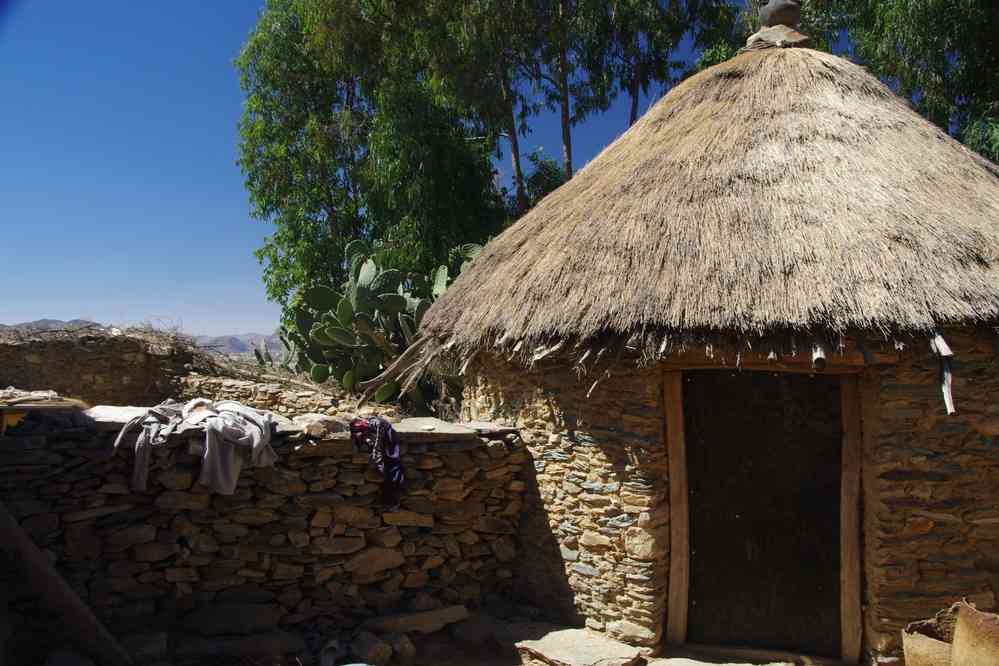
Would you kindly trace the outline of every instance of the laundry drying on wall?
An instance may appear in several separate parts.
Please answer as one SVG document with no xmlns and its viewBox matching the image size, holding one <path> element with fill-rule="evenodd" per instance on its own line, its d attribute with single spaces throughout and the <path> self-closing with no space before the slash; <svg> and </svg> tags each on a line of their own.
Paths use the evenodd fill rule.
<svg viewBox="0 0 999 666">
<path fill-rule="evenodd" d="M 152 449 L 165 444 L 170 435 L 187 426 L 202 426 L 205 434 L 199 483 L 223 495 L 233 495 L 242 467 L 272 467 L 278 458 L 270 444 L 274 425 L 271 414 L 229 400 L 216 402 L 198 397 L 183 404 L 169 399 L 127 422 L 118 434 L 114 446 L 116 451 L 125 441 L 128 433 L 138 428 L 142 429 L 134 443 L 135 461 L 131 484 L 133 490 L 145 492 Z"/>
</svg>

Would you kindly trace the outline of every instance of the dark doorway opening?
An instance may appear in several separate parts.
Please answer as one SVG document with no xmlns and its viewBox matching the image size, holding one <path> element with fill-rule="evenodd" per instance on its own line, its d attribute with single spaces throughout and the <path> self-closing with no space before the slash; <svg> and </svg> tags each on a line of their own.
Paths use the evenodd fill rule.
<svg viewBox="0 0 999 666">
<path fill-rule="evenodd" d="M 695 371 L 684 374 L 683 389 L 688 467 L 690 540 L 690 580 L 687 642 L 700 644 L 781 649 L 819 656 L 840 656 L 840 500 L 842 433 L 840 386 L 838 377 L 754 372 Z"/>
</svg>

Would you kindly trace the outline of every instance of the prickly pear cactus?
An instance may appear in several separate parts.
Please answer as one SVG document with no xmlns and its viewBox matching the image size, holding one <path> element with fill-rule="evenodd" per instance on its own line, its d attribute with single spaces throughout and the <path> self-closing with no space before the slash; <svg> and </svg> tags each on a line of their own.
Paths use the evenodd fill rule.
<svg viewBox="0 0 999 666">
<path fill-rule="evenodd" d="M 303 291 L 294 312 L 294 325 L 285 328 L 284 335 L 296 351 L 300 366 L 319 384 L 332 378 L 350 393 L 358 383 L 376 377 L 411 344 L 424 314 L 434 300 L 448 287 L 449 277 L 447 266 L 439 266 L 431 275 L 409 274 L 379 266 L 364 241 L 352 241 L 345 250 L 345 261 L 348 268 L 348 279 L 338 291 L 328 286 L 315 286 Z M 396 397 L 399 387 L 391 382 L 381 387 L 372 399 L 385 402 Z"/>
</svg>

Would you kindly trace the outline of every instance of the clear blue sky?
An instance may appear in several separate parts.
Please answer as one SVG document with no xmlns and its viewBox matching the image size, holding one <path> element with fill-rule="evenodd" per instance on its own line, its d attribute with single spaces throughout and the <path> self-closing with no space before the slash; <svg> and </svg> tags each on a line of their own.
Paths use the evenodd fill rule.
<svg viewBox="0 0 999 666">
<path fill-rule="evenodd" d="M 243 101 L 232 61 L 253 24 L 263 0 L 143 2 L 128 0 L 73 2 L 42 0 L 0 0 L 0 122 L 4 136 L 0 170 L 0 242 L 4 287 L 0 324 L 44 318 L 86 318 L 106 323 L 176 325 L 190 333 L 210 335 L 273 331 L 280 309 L 265 299 L 260 266 L 252 254 L 269 231 L 269 225 L 250 218 L 241 174 L 235 163 L 238 119 Z M 577 169 L 625 129 L 628 104 L 622 99 L 611 111 L 574 129 L 574 150 Z M 561 156 L 557 118 L 551 115 L 538 119 L 525 148 L 543 146 L 552 157 Z M 497 165 L 507 173 L 508 156 Z"/>
</svg>

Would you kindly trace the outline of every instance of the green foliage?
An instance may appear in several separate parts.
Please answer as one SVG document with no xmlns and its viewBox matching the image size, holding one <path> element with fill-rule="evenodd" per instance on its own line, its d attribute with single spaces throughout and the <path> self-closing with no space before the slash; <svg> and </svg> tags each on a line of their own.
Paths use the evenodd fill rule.
<svg viewBox="0 0 999 666">
<path fill-rule="evenodd" d="M 566 182 L 566 177 L 563 168 L 554 160 L 544 156 L 539 149 L 529 155 L 528 159 L 532 165 L 533 170 L 526 180 L 526 188 L 531 208 L 543 198 Z"/>
<path fill-rule="evenodd" d="M 365 199 L 373 237 L 381 239 L 373 253 L 381 264 L 407 271 L 426 271 L 446 260 L 449 249 L 459 243 L 480 239 L 501 229 L 505 221 L 504 201 L 495 187 L 491 155 L 495 143 L 482 138 L 471 137 L 459 113 L 449 106 L 444 96 L 434 95 L 428 84 L 414 79 L 410 82 L 385 82 L 379 92 L 377 112 L 372 117 L 368 139 L 370 152 L 363 173 L 368 195 Z"/>
<path fill-rule="evenodd" d="M 857 57 L 864 65 L 891 83 L 901 95 L 912 100 L 920 113 L 994 161 L 999 160 L 999 143 L 996 138 L 996 127 L 999 120 L 999 11 L 999 5 L 991 0 L 924 0 L 918 3 L 907 0 L 830 0 L 820 4 L 826 15 L 847 29 Z"/>
<path fill-rule="evenodd" d="M 995 161 L 999 163 L 999 108 L 994 117 L 984 117 L 976 119 L 970 119 L 961 129 L 960 139 L 968 146 Z"/>
<path fill-rule="evenodd" d="M 357 154 L 354 125 L 344 112 L 349 106 L 354 87 L 347 81 L 326 76 L 319 62 L 305 47 L 306 36 L 305 24 L 296 0 L 269 0 L 235 63 L 247 98 L 239 125 L 239 164 L 244 174 L 253 216 L 273 223 L 274 231 L 256 253 L 263 265 L 268 297 L 284 305 L 292 292 L 302 286 L 329 280 L 330 272 L 336 278 L 345 242 L 364 231 L 363 207 L 354 184 Z"/>
<path fill-rule="evenodd" d="M 273 224 L 274 230 L 256 255 L 263 265 L 268 297 L 285 306 L 283 321 L 290 325 L 295 315 L 292 296 L 303 288 L 337 285 L 348 276 L 351 254 L 345 251 L 352 241 L 363 240 L 381 265 L 407 271 L 428 271 L 445 261 L 451 246 L 461 242 L 478 241 L 499 230 L 506 221 L 504 203 L 495 182 L 491 159 L 497 135 L 482 132 L 482 124 L 429 77 L 428 50 L 418 44 L 425 29 L 422 9 L 376 0 L 268 0 L 236 62 L 247 101 L 240 122 L 240 166 L 244 173 L 253 216 Z"/>
<path fill-rule="evenodd" d="M 581 67 L 588 74 L 589 86 L 577 92 L 577 118 L 580 111 L 603 110 L 619 93 L 630 97 L 629 126 L 638 118 L 640 94 L 648 94 L 650 86 L 657 83 L 666 88 L 672 85 L 676 73 L 682 69 L 682 63 L 674 57 L 683 35 L 689 32 L 696 32 L 698 24 L 712 6 L 713 2 L 669 2 L 642 0 L 585 0 L 578 3 L 581 22 L 579 59 Z"/>
</svg>

